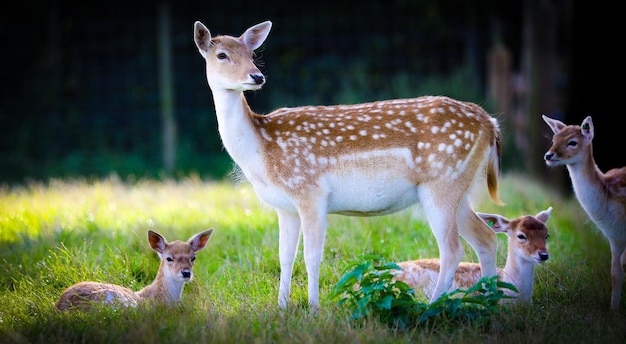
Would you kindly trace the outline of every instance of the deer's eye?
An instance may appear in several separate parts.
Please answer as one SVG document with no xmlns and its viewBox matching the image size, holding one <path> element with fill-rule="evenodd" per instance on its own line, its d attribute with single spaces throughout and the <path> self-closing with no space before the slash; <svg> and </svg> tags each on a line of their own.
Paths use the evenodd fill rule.
<svg viewBox="0 0 626 344">
<path fill-rule="evenodd" d="M 196 257 L 194 256 L 190 258 L 192 259 L 191 260 L 192 262 L 196 260 Z"/>
<path fill-rule="evenodd" d="M 546 236 L 546 240 L 550 238 L 550 236 L 548 233 Z"/>
<path fill-rule="evenodd" d="M 567 146 L 572 147 L 576 147 L 577 145 L 577 141 L 575 140 L 569 140 L 567 144 Z"/>
<path fill-rule="evenodd" d="M 167 257 L 166 260 L 169 262 L 173 262 L 174 261 L 171 257 Z"/>
<path fill-rule="evenodd" d="M 519 234 L 518 233 L 517 238 L 521 240 L 525 240 L 527 239 L 525 235 L 523 234 Z"/>
<path fill-rule="evenodd" d="M 219 60 L 223 60 L 228 58 L 228 55 L 225 53 L 221 52 L 217 54 L 217 57 Z"/>
</svg>

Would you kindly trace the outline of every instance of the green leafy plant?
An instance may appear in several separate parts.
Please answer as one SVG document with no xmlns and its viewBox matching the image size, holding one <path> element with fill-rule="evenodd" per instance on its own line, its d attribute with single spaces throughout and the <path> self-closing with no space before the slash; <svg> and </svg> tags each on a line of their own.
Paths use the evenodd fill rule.
<svg viewBox="0 0 626 344">
<path fill-rule="evenodd" d="M 361 319 L 372 316 L 377 317 L 383 322 L 401 328 L 416 326 L 430 326 L 440 322 L 449 324 L 468 323 L 476 325 L 485 325 L 494 316 L 506 308 L 501 307 L 500 301 L 512 297 L 505 294 L 504 289 L 518 290 L 514 285 L 501 281 L 498 276 L 481 278 L 476 284 L 467 290 L 459 289 L 444 294 L 432 303 L 428 304 L 420 301 L 416 298 L 414 290 L 405 283 L 393 279 L 394 275 L 393 270 L 400 269 L 398 265 L 392 262 L 386 262 L 382 257 L 374 255 L 365 255 L 364 261 L 351 263 L 342 277 L 333 289 L 329 297 L 333 299 L 339 298 L 338 304 L 350 307 L 352 312 L 351 319 Z"/>
</svg>

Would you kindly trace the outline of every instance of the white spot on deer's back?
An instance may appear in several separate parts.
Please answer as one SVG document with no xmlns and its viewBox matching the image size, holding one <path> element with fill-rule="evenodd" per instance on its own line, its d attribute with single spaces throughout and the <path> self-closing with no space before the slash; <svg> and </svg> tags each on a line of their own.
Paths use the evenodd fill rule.
<svg viewBox="0 0 626 344">
<path fill-rule="evenodd" d="M 263 138 L 267 141 L 271 141 L 270 142 L 273 140 L 271 136 L 270 137 L 264 128 L 261 129 L 261 134 Z"/>
</svg>

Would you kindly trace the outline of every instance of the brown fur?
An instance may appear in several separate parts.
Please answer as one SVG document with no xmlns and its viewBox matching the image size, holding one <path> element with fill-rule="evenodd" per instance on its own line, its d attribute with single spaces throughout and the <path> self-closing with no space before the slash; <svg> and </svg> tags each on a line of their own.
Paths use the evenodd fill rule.
<svg viewBox="0 0 626 344">
<path fill-rule="evenodd" d="M 201 22 L 194 23 L 194 39 L 200 55 L 204 58 L 206 77 L 213 96 L 219 132 L 223 145 L 262 201 L 276 208 L 279 225 L 279 257 L 281 268 L 278 301 L 280 307 L 285 308 L 289 300 L 294 261 L 301 236 L 308 281 L 309 304 L 314 312 L 319 305 L 319 276 L 328 214 L 374 216 L 394 213 L 419 202 L 424 210 L 438 243 L 443 273 L 436 285 L 440 294 L 452 284 L 454 270 L 463 254 L 459 235 L 463 236 L 478 254 L 486 275 L 496 275 L 495 255 L 497 248 L 496 235 L 485 226 L 471 209 L 470 196 L 476 185 L 486 184 L 490 196 L 496 204 L 502 204 L 497 192 L 501 153 L 501 136 L 498 121 L 476 104 L 439 96 L 383 100 L 358 104 L 304 106 L 278 109 L 268 114 L 256 114 L 248 105 L 244 92 L 261 89 L 267 80 L 254 63 L 254 51 L 263 44 L 272 26 L 269 20 L 249 28 L 239 37 L 225 35 L 213 37 Z"/>
<path fill-rule="evenodd" d="M 508 254 L 505 268 L 498 268 L 498 275 L 502 277 L 504 281 L 511 283 L 519 289 L 519 294 L 511 293 L 507 288 L 506 293 L 515 296 L 521 301 L 531 302 L 534 274 L 534 266 L 547 260 L 549 256 L 546 246 L 546 241 L 549 234 L 545 224 L 551 212 L 551 208 L 539 213 L 535 216 L 523 216 L 510 220 L 495 214 L 477 213 L 487 223 L 492 223 L 491 227 L 497 232 L 505 233 L 508 237 Z M 398 263 L 401 270 L 395 272 L 397 280 L 402 281 L 417 291 L 430 298 L 440 271 L 440 259 L 426 258 Z M 468 262 L 461 262 L 455 271 L 453 285 L 451 290 L 460 289 L 466 290 L 475 285 L 482 276 L 480 264 Z"/>
<path fill-rule="evenodd" d="M 590 218 L 608 240 L 610 245 L 611 253 L 611 295 L 610 308 L 614 310 L 619 309 L 624 278 L 626 273 L 626 167 L 615 168 L 603 173 L 596 164 L 593 154 L 594 125 L 591 116 L 587 116 L 580 125 L 567 125 L 558 120 L 543 116 L 544 120 L 553 132 L 552 145 L 544 155 L 544 159 L 547 165 L 552 167 L 565 165 L 568 171 L 577 200 Z"/>
<path fill-rule="evenodd" d="M 159 234 L 153 231 L 148 230 L 148 239 L 151 247 L 159 256 L 161 261 L 157 275 L 153 283 L 136 292 L 124 287 L 113 284 L 94 282 L 80 282 L 67 288 L 61 295 L 55 306 L 59 310 L 64 311 L 70 309 L 88 309 L 97 305 L 107 305 L 121 307 L 130 307 L 149 301 L 167 303 L 177 303 L 180 299 L 184 284 L 192 279 L 192 270 L 195 259 L 195 253 L 203 249 L 212 235 L 213 228 L 195 235 L 186 242 L 176 240 L 169 243 Z"/>
</svg>

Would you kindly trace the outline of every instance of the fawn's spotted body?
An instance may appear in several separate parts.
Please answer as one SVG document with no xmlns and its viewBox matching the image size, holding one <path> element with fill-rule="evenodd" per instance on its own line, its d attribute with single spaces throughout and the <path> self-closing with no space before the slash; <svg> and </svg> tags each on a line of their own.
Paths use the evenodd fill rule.
<svg viewBox="0 0 626 344">
<path fill-rule="evenodd" d="M 569 173 L 574 192 L 580 204 L 591 219 L 609 241 L 612 256 L 611 261 L 612 290 L 611 295 L 610 308 L 614 310 L 619 309 L 623 282 L 626 269 L 626 167 L 615 168 L 603 173 L 596 164 L 593 154 L 592 142 L 594 135 L 594 128 L 592 119 L 589 115 L 584 119 L 581 125 L 567 125 L 560 121 L 546 116 L 542 116 L 554 134 L 552 138 L 552 145 L 544 156 L 545 163 L 551 167 L 565 165 Z"/>
<path fill-rule="evenodd" d="M 92 306 L 106 304 L 121 307 L 133 307 L 143 302 L 152 301 L 173 304 L 180 300 L 185 283 L 192 279 L 192 270 L 195 259 L 195 253 L 203 249 L 212 235 L 213 228 L 195 235 L 186 242 L 177 240 L 169 243 L 159 234 L 151 230 L 148 231 L 148 238 L 151 248 L 158 254 L 161 261 L 157 275 L 153 283 L 136 292 L 128 288 L 113 284 L 96 282 L 81 282 L 69 287 L 64 291 L 55 305 L 57 309 L 62 310 L 77 308 L 87 309 Z"/>
<path fill-rule="evenodd" d="M 491 228 L 497 233 L 505 233 L 508 238 L 508 250 L 505 268 L 498 268 L 498 274 L 503 280 L 516 286 L 518 293 L 505 288 L 505 293 L 516 298 L 513 299 L 531 303 L 534 280 L 534 269 L 536 265 L 549 260 L 549 253 L 546 246 L 546 241 L 549 236 L 548 229 L 545 224 L 551 214 L 552 206 L 546 210 L 540 212 L 535 216 L 523 216 L 510 220 L 500 215 L 495 214 L 477 213 L 486 223 L 491 223 Z M 417 291 L 421 291 L 427 296 L 432 295 L 441 267 L 440 260 L 436 259 L 420 259 L 397 263 L 402 270 L 396 271 L 396 279 L 403 281 Z M 480 264 L 468 262 L 460 262 L 455 274 L 452 289 L 468 289 L 477 283 L 482 276 Z"/>
<path fill-rule="evenodd" d="M 447 291 L 452 283 L 453 272 L 463 253 L 458 234 L 463 235 L 475 249 L 487 275 L 495 275 L 496 236 L 474 213 L 469 203 L 468 192 L 477 182 L 486 183 L 494 202 L 501 203 L 497 194 L 500 154 L 500 133 L 497 121 L 477 105 L 444 97 L 426 97 L 380 101 L 363 104 L 282 108 L 266 115 L 258 115 L 250 109 L 243 91 L 260 89 L 265 84 L 265 77 L 254 64 L 253 53 L 265 40 L 271 27 L 271 22 L 263 22 L 247 29 L 240 37 L 222 36 L 213 37 L 202 23 L 196 22 L 194 28 L 195 42 L 206 63 L 206 75 L 214 100 L 219 132 L 225 148 L 263 201 L 276 208 L 279 225 L 279 255 L 281 270 L 278 300 L 280 308 L 286 308 L 289 298 L 293 265 L 301 233 L 303 237 L 305 263 L 308 276 L 308 300 L 313 310 L 319 306 L 319 273 L 326 229 L 327 214 L 368 216 L 390 214 L 421 201 L 438 242 L 445 272 L 437 283 L 437 295 Z"/>
</svg>

